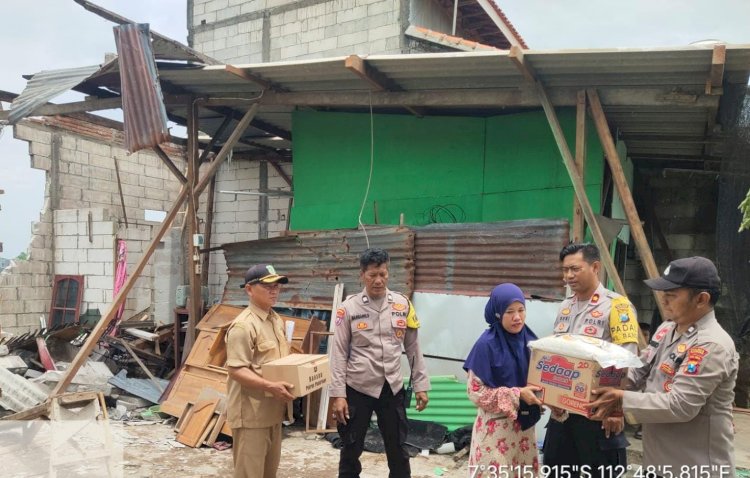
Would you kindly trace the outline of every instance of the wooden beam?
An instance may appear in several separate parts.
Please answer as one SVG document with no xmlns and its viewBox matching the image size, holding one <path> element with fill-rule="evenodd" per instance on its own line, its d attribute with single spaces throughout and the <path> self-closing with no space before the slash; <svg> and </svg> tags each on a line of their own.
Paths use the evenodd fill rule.
<svg viewBox="0 0 750 478">
<path fill-rule="evenodd" d="M 575 162 L 581 179 L 585 187 L 585 170 L 586 148 L 586 95 L 585 90 L 578 91 L 578 99 L 576 113 L 576 127 Z M 584 240 L 585 232 L 585 220 L 580 203 L 574 194 L 573 211 L 572 241 L 578 244 Z"/>
<path fill-rule="evenodd" d="M 188 234 L 186 251 L 186 260 L 190 292 L 187 306 L 189 318 L 183 353 L 188 354 L 193 345 L 196 337 L 196 327 L 202 316 L 202 295 L 200 279 L 200 274 L 197 270 L 201 264 L 197 249 L 193 244 L 193 238 L 198 232 L 198 214 L 200 193 L 195 193 L 195 185 L 199 176 L 198 107 L 194 101 L 190 101 L 187 105 L 188 116 L 187 120 L 187 137 L 188 141 L 187 158 L 187 183 L 190 193 L 185 220 L 186 220 Z"/>
<path fill-rule="evenodd" d="M 284 129 L 280 128 L 265 121 L 256 118 L 251 122 L 251 126 L 273 135 L 287 140 L 292 142 L 292 133 Z"/>
<path fill-rule="evenodd" d="M 374 91 L 404 91 L 403 88 L 366 62 L 366 60 L 357 55 L 351 55 L 345 59 L 345 68 L 352 72 L 370 85 Z M 416 109 L 408 105 L 400 105 L 416 116 L 424 116 L 424 112 Z"/>
<path fill-rule="evenodd" d="M 181 190 L 162 224 L 143 255 L 131 273 L 99 322 L 95 325 L 84 344 L 80 349 L 60 380 L 52 391 L 50 395 L 55 396 L 65 391 L 80 368 L 88 358 L 97 343 L 110 323 L 115 317 L 120 306 L 125 300 L 128 294 L 140 277 L 141 273 L 165 234 L 169 229 L 177 213 L 188 196 L 189 189 L 183 185 Z"/>
<path fill-rule="evenodd" d="M 187 179 L 160 146 L 156 145 L 153 149 L 157 155 L 168 168 L 177 178 L 182 184 L 186 184 Z"/>
<path fill-rule="evenodd" d="M 113 160 L 115 169 L 118 188 L 123 216 L 125 223 L 126 229 L 129 227 L 127 218 L 127 214 L 124 199 L 120 177 L 119 171 L 118 160 L 116 156 L 113 156 Z"/>
<path fill-rule="evenodd" d="M 374 107 L 400 107 L 404 105 L 415 107 L 423 107 L 530 108 L 539 108 L 541 104 L 533 85 L 528 84 L 517 88 L 457 89 L 443 89 L 401 92 L 375 91 L 328 91 L 277 93 L 266 91 L 260 101 L 263 105 L 276 106 L 341 107 L 369 107 L 371 101 Z M 718 105 L 718 97 L 704 95 L 702 86 L 699 91 L 687 90 L 675 92 L 663 87 L 609 87 L 600 91 L 601 101 L 610 106 L 646 106 L 650 107 L 673 106 L 704 109 Z M 569 87 L 549 88 L 549 98 L 554 106 L 575 106 L 577 102 L 577 89 Z M 204 100 L 203 105 L 223 106 L 236 105 L 236 100 L 217 98 Z"/>
<path fill-rule="evenodd" d="M 493 0 L 477 0 L 477 2 L 487 14 L 489 17 L 502 33 L 503 35 L 512 46 L 523 47 L 511 29 L 500 16 L 497 11 L 496 7 L 495 7 L 489 3 Z"/>
<path fill-rule="evenodd" d="M 157 380 L 151 372 L 140 359 L 130 346 L 126 341 L 115 337 L 111 338 L 121 344 L 134 359 L 139 366 L 160 392 L 164 393 L 164 388 Z"/>
<path fill-rule="evenodd" d="M 591 112 L 600 141 L 604 149 L 606 159 L 612 173 L 612 178 L 621 200 L 629 223 L 631 235 L 635 243 L 648 278 L 655 278 L 660 276 L 649 245 L 643 230 L 642 224 L 623 170 L 621 162 L 613 139 L 596 89 L 587 89 L 587 95 Z M 665 317 L 660 298 L 657 292 L 653 290 L 657 305 L 663 317 Z"/>
<path fill-rule="evenodd" d="M 535 83 L 537 76 L 533 68 L 529 63 L 525 61 L 523 51 L 518 45 L 513 45 L 510 50 L 509 58 L 524 77 L 527 82 Z"/>
<path fill-rule="evenodd" d="M 580 202 L 585 219 L 588 224 L 595 242 L 600 251 L 602 262 L 606 271 L 614 284 L 616 292 L 627 296 L 624 286 L 609 252 L 609 245 L 605 241 L 601 230 L 596 220 L 595 215 L 585 191 L 585 187 L 580 176 L 573 156 L 569 148 L 553 106 L 541 82 L 535 82 L 537 91 L 557 145 L 561 153 L 565 167 L 571 179 L 576 196 Z"/>
<path fill-rule="evenodd" d="M 711 65 L 708 78 L 706 82 L 706 89 L 705 93 L 709 95 L 722 95 L 722 86 L 725 66 L 726 52 L 726 44 L 716 44 L 713 48 Z"/>
<path fill-rule="evenodd" d="M 219 139 L 226 129 L 231 122 L 233 118 L 227 114 L 217 130 L 215 131 L 208 144 L 203 150 L 198 162 L 199 165 L 206 161 L 209 155 L 216 145 Z"/>
<path fill-rule="evenodd" d="M 206 219 L 204 231 L 204 248 L 209 249 L 211 248 L 212 231 L 214 210 L 216 176 L 214 175 L 211 179 L 208 189 L 206 200 Z M 210 261 L 210 254 L 204 254 L 202 258 L 201 283 L 201 287 L 207 287 L 208 285 Z"/>
<path fill-rule="evenodd" d="M 254 103 L 240 121 L 215 158 L 210 164 L 209 168 L 200 180 L 195 188 L 194 194 L 199 195 L 207 187 L 210 180 L 214 175 L 229 153 L 239 141 L 257 112 L 259 108 L 259 103 Z"/>
<path fill-rule="evenodd" d="M 272 160 L 267 161 L 285 181 L 291 188 L 292 186 L 292 180 L 290 176 L 284 171 L 278 163 Z"/>
<path fill-rule="evenodd" d="M 50 116 L 103 110 L 121 108 L 122 104 L 121 97 L 116 98 L 94 99 L 90 99 L 82 101 L 60 104 L 48 104 L 39 106 L 26 116 Z M 10 111 L 0 112 L 0 120 L 7 120 Z"/>
<path fill-rule="evenodd" d="M 404 91 L 380 72 L 366 63 L 364 59 L 357 55 L 351 55 L 345 59 L 345 68 L 347 69 L 365 81 L 376 91 Z"/>
</svg>

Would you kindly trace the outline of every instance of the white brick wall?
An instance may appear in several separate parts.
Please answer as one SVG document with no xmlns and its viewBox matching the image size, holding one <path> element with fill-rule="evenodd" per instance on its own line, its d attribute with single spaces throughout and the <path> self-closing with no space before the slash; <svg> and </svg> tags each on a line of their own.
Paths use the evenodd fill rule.
<svg viewBox="0 0 750 478">
<path fill-rule="evenodd" d="M 224 244 L 258 239 L 258 215 L 260 201 L 257 196 L 224 194 L 218 193 L 219 190 L 255 190 L 259 189 L 260 169 L 258 162 L 252 161 L 236 161 L 222 164 L 217 174 L 216 193 L 214 207 L 214 219 L 212 231 L 212 247 Z M 227 279 L 226 266 L 223 251 L 211 252 L 209 272 L 209 293 L 212 301 L 220 300 Z M 268 223 L 269 237 L 275 237 L 285 232 L 289 200 L 285 198 L 269 198 Z M 268 188 L 273 189 L 291 190 L 287 184 L 272 167 L 268 167 Z M 292 172 L 291 165 L 286 164 L 282 166 L 285 172 L 291 177 Z"/>
<path fill-rule="evenodd" d="M 279 61 L 325 57 L 337 55 L 391 53 L 399 53 L 401 36 L 400 15 L 400 2 L 410 0 L 332 0 L 314 5 L 290 9 L 291 0 L 223 0 L 230 3 L 217 15 L 216 4 L 207 1 L 194 5 L 194 26 L 198 28 L 193 37 L 193 47 L 226 63 L 262 62 L 263 19 L 261 18 L 230 24 L 226 21 L 212 28 L 210 24 L 223 18 L 229 21 L 236 16 L 252 13 L 270 12 L 270 45 L 266 45 L 270 55 L 270 61 Z M 200 26 L 203 19 L 209 26 Z M 239 5 L 239 13 L 234 9 Z"/>
<path fill-rule="evenodd" d="M 48 171 L 45 207 L 38 222 L 33 224 L 29 261 L 20 262 L 0 272 L 0 326 L 7 331 L 20 334 L 38 328 L 40 314 L 46 318 L 49 308 L 53 274 L 82 275 L 86 276 L 81 313 L 97 308 L 103 315 L 112 300 L 115 268 L 114 255 L 115 238 L 120 237 L 127 240 L 129 249 L 128 263 L 130 272 L 150 242 L 155 224 L 144 222 L 144 208 L 167 211 L 179 191 L 178 182 L 156 156 L 146 151 L 129 155 L 119 143 L 109 144 L 28 121 L 14 127 L 15 137 L 29 142 L 29 150 L 32 155 L 32 167 Z M 125 317 L 151 306 L 154 300 L 154 270 L 149 263 L 126 301 Z M 52 132 L 60 133 L 57 183 L 50 182 Z M 115 174 L 113 157 L 117 159 L 127 216 L 131 226 L 125 230 Z M 155 319 L 168 323 L 173 316 L 166 306 Z M 50 210 L 51 191 L 56 193 L 58 205 L 55 211 Z M 92 212 L 93 241 L 89 240 L 88 212 Z M 172 288 L 161 295 L 174 295 L 173 285 L 162 281 L 161 285 Z M 179 157 L 171 159 L 184 171 L 184 162 Z M 181 247 L 178 243 L 168 247 Z"/>
</svg>

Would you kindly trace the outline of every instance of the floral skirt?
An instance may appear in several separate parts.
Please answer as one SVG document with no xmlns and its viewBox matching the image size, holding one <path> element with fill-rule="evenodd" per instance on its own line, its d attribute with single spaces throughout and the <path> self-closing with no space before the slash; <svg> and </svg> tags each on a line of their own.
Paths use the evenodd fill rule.
<svg viewBox="0 0 750 478">
<path fill-rule="evenodd" d="M 522 431 L 519 422 L 506 418 L 491 418 L 480 409 L 474 424 L 468 466 L 468 478 L 508 478 L 515 477 L 524 478 L 537 477 L 539 470 L 539 462 L 535 431 L 534 427 Z"/>
</svg>

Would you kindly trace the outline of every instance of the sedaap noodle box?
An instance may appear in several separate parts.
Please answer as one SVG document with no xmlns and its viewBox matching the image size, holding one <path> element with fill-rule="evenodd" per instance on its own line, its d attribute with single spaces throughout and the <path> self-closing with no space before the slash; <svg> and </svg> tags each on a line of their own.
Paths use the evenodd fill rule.
<svg viewBox="0 0 750 478">
<path fill-rule="evenodd" d="M 591 337 L 571 335 L 562 335 L 542 339 L 531 343 L 532 350 L 527 381 L 529 385 L 535 385 L 543 389 L 538 397 L 547 405 L 553 406 L 584 416 L 588 414 L 584 406 L 593 400 L 591 391 L 600 387 L 620 387 L 628 368 L 604 367 L 601 364 L 602 355 L 611 358 L 612 352 L 621 355 L 621 351 L 630 355 L 629 359 L 633 365 L 632 357 L 638 360 L 633 354 L 618 346 Z"/>
</svg>

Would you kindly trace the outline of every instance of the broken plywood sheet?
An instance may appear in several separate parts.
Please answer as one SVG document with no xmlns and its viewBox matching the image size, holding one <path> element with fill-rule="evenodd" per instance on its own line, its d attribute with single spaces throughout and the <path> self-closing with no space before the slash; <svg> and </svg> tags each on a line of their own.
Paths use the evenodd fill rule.
<svg viewBox="0 0 750 478">
<path fill-rule="evenodd" d="M 39 386 L 18 375 L 12 373 L 4 368 L 0 368 L 0 390 L 2 390 L 2 394 L 0 394 L 0 407 L 17 412 L 31 408 L 41 403 L 47 399 L 48 392 Z"/>
</svg>

